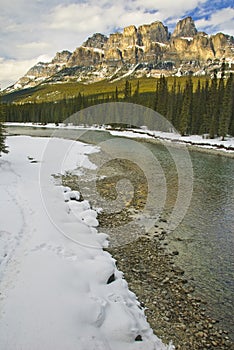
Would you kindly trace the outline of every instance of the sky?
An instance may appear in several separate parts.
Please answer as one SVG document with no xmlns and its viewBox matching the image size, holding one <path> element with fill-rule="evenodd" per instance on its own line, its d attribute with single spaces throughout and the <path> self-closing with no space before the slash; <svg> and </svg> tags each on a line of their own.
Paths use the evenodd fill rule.
<svg viewBox="0 0 234 350">
<path fill-rule="evenodd" d="M 100 32 L 107 35 L 131 24 L 138 25 L 149 23 L 158 20 L 168 26 L 170 32 L 173 31 L 178 20 L 191 15 L 198 30 L 213 34 L 221 31 L 227 34 L 234 35 L 234 9 L 233 0 L 134 0 L 120 0 L 116 1 L 94 0 L 0 0 L 0 88 L 2 89 L 14 83 L 27 72 L 30 67 L 40 61 L 49 62 L 58 51 L 67 50 L 73 51 L 95 32 Z"/>
</svg>

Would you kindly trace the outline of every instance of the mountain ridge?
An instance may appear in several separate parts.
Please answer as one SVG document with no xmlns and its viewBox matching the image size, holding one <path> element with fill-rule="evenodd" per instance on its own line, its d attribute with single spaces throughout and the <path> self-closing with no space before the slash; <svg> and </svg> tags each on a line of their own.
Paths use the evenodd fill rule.
<svg viewBox="0 0 234 350">
<path fill-rule="evenodd" d="M 65 50 L 57 53 L 51 62 L 45 63 L 39 62 L 12 86 L 5 90 L 12 91 L 32 87 L 45 83 L 69 82 L 73 81 L 89 83 L 105 79 L 112 81 L 129 76 L 140 77 L 157 77 L 161 74 L 168 75 L 212 75 L 215 71 L 219 72 L 225 59 L 227 69 L 234 72 L 234 37 L 221 33 L 209 35 L 204 32 L 198 32 L 192 17 L 186 17 L 178 22 L 172 34 L 168 31 L 168 27 L 158 20 L 148 24 L 138 26 L 130 25 L 124 28 L 122 32 L 111 33 L 109 37 L 100 33 L 95 33 L 91 36 L 72 52 Z"/>
</svg>

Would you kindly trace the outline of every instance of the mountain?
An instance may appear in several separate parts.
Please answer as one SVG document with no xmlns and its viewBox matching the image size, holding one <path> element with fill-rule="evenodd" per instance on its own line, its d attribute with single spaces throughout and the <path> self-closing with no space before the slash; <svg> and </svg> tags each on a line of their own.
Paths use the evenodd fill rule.
<svg viewBox="0 0 234 350">
<path fill-rule="evenodd" d="M 213 35 L 208 35 L 204 32 L 198 32 L 192 17 L 186 17 L 178 22 L 173 33 L 169 33 L 168 29 L 162 22 L 156 21 L 150 24 L 145 24 L 138 27 L 131 25 L 124 28 L 122 32 L 113 33 L 108 37 L 100 33 L 96 33 L 85 41 L 80 47 L 76 48 L 74 52 L 64 51 L 57 53 L 51 62 L 45 63 L 40 62 L 33 67 L 8 90 L 9 91 L 37 86 L 42 83 L 71 82 L 75 81 L 89 83 L 105 79 L 113 81 L 130 76 L 138 77 L 147 76 L 157 77 L 161 74 L 168 75 L 186 75 L 190 74 L 199 75 L 212 74 L 215 70 L 220 71 L 221 64 L 225 61 L 229 70 L 234 70 L 234 37 L 221 33 Z"/>
</svg>

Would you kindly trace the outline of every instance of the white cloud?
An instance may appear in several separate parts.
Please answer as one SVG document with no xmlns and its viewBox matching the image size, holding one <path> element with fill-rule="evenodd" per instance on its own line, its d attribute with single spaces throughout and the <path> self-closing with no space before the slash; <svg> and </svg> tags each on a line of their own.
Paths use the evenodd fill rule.
<svg viewBox="0 0 234 350">
<path fill-rule="evenodd" d="M 88 0 L 82 3 L 76 2 L 66 5 L 59 5 L 51 10 L 47 20 L 49 28 L 56 30 L 74 31 L 73 32 L 90 34 L 94 31 L 101 31 L 105 33 L 110 32 L 112 28 L 121 27 L 133 24 L 138 25 L 151 22 L 158 20 L 163 21 L 170 17 L 181 17 L 181 15 L 205 2 L 207 0 L 179 0 L 175 1 L 169 0 L 129 0 L 131 1 L 118 0 L 118 2 Z"/>
<path fill-rule="evenodd" d="M 50 46 L 50 44 L 45 42 L 27 42 L 29 43 L 18 44 L 17 47 L 21 49 L 32 50 L 48 50 Z M 35 52 L 34 53 L 35 55 Z"/>
<path fill-rule="evenodd" d="M 90 1 L 82 4 L 71 4 L 66 6 L 62 5 L 56 7 L 48 17 L 49 27 L 54 30 L 62 30 L 80 33 L 85 33 L 85 35 L 90 35 L 94 32 L 110 33 L 113 29 L 113 28 L 126 26 L 132 24 L 141 24 L 156 20 L 155 14 L 150 13 L 138 12 L 135 8 L 127 11 L 125 7 L 124 2 L 120 0 L 118 3 L 113 3 L 106 8 L 103 1 L 103 8 L 99 5 L 94 4 Z"/>
<path fill-rule="evenodd" d="M 2 57 L 0 57 L 0 80 L 1 84 L 0 88 L 3 89 L 13 84 L 21 77 L 26 74 L 27 71 L 34 65 L 39 61 L 43 62 L 47 62 L 51 60 L 51 57 L 45 56 L 47 55 L 43 55 L 41 56 L 27 60 L 5 59 Z"/>
<path fill-rule="evenodd" d="M 56 7 L 52 13 L 48 17 L 49 24 L 49 28 L 57 30 L 75 31 L 76 32 L 81 33 L 89 31 L 92 32 L 92 30 L 98 28 L 103 29 L 110 24 L 110 19 L 109 17 L 104 20 L 103 16 L 103 11 L 101 7 L 97 6 L 92 6 L 86 3 L 84 4 L 71 4 L 67 6 L 60 5 Z"/>
<path fill-rule="evenodd" d="M 20 50 L 24 51 L 25 56 L 26 55 L 30 55 L 33 51 L 33 55 L 40 55 L 41 52 L 48 52 L 51 46 L 50 44 L 45 42 L 41 42 L 33 41 L 34 42 L 30 42 L 19 44 L 17 44 L 16 47 Z"/>
<path fill-rule="evenodd" d="M 167 18 L 172 17 L 176 17 L 186 13 L 189 10 L 191 10 L 201 5 L 201 4 L 206 2 L 207 0 L 174 0 L 146 0 L 142 1 L 140 0 L 136 0 L 135 2 L 131 1 L 133 5 L 137 5 L 139 8 L 143 8 L 146 10 L 150 11 L 155 10 L 159 10 L 164 20 Z"/>
<path fill-rule="evenodd" d="M 205 30 L 209 33 L 220 31 L 233 34 L 233 8 L 225 9 L 217 12 L 216 1 L 209 3 L 209 13 L 206 12 L 208 0 L 120 0 L 116 1 L 100 0 L 11 0 L 0 0 L 1 7 L 0 20 L 0 55 L 4 58 L 0 63 L 0 83 L 5 86 L 8 82 L 13 83 L 31 67 L 36 61 L 35 57 L 45 54 L 52 56 L 58 51 L 65 49 L 72 51 L 94 33 L 99 32 L 106 34 L 113 32 L 118 28 L 122 28 L 131 24 L 138 26 L 142 24 L 159 20 L 170 26 L 170 30 L 174 29 L 176 22 L 195 8 L 199 9 L 197 14 L 204 17 L 211 14 L 209 20 L 202 19 L 196 22 L 198 30 Z"/>
<path fill-rule="evenodd" d="M 210 32 L 208 33 L 216 33 L 220 31 L 231 35 L 234 35 L 234 25 L 233 27 L 234 19 L 234 8 L 225 8 L 215 12 L 207 19 L 204 18 L 197 21 L 196 20 L 196 25 L 199 30 L 206 30 Z"/>
</svg>

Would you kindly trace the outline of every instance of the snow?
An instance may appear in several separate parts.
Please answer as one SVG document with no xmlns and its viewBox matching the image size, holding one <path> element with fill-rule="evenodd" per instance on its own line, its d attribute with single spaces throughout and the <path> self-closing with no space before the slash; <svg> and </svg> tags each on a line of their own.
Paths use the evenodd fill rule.
<svg viewBox="0 0 234 350">
<path fill-rule="evenodd" d="M 157 42 L 155 43 L 162 47 L 166 47 L 168 45 L 166 44 L 161 42 Z"/>
<path fill-rule="evenodd" d="M 103 49 L 95 48 L 95 47 L 81 46 L 83 49 L 87 50 L 91 50 L 98 53 L 103 54 L 104 54 L 104 50 Z"/>
<path fill-rule="evenodd" d="M 101 54 L 104 54 L 104 50 L 102 49 L 97 48 L 93 48 L 93 51 Z"/>
<path fill-rule="evenodd" d="M 145 46 L 143 45 L 144 46 L 136 45 L 135 46 L 135 47 L 142 50 L 143 51 L 145 51 Z"/>
<path fill-rule="evenodd" d="M 147 130 L 147 128 L 135 129 L 129 129 L 124 131 L 112 130 L 105 126 L 99 127 L 94 126 L 87 128 L 81 126 L 77 126 L 71 125 L 65 126 L 65 124 L 60 124 L 57 126 L 54 124 L 41 125 L 41 124 L 10 122 L 12 123 L 5 123 L 6 126 L 19 126 L 45 128 L 52 128 L 50 129 L 58 128 L 75 129 L 86 130 L 107 131 L 114 136 L 118 136 L 132 138 L 144 138 L 149 139 L 155 138 L 170 142 L 184 143 L 204 148 L 217 149 L 221 151 L 229 152 L 233 152 L 234 144 L 234 137 L 226 137 L 224 141 L 219 137 L 212 139 L 209 138 L 208 135 L 200 135 L 182 136 L 178 133 L 157 131 Z"/>
<path fill-rule="evenodd" d="M 180 38 L 188 41 L 193 41 L 193 37 L 182 37 Z"/>
<path fill-rule="evenodd" d="M 34 75 L 26 75 L 25 77 L 29 79 L 33 80 L 37 77 Z"/>
<path fill-rule="evenodd" d="M 15 89 L 19 89 L 22 88 L 22 84 L 18 83 L 17 82 L 14 86 L 14 89 L 9 89 L 7 90 L 11 92 L 12 91 Z"/>
<path fill-rule="evenodd" d="M 189 144 L 194 146 L 198 146 L 203 148 L 218 149 L 221 151 L 230 152 L 234 152 L 234 137 L 226 137 L 224 141 L 220 138 L 209 139 L 211 138 L 198 135 L 182 136 L 178 133 L 156 131 L 152 131 L 148 130 L 149 131 L 142 130 L 138 129 L 140 130 L 118 131 L 113 130 L 109 131 L 113 136 L 122 136 L 130 138 L 153 138 L 160 139 L 165 141 Z"/>
<path fill-rule="evenodd" d="M 73 141 L 60 139 L 34 138 L 26 136 L 11 136 L 6 139 L 11 153 L 2 156 L 0 163 L 1 182 L 0 187 L 1 220 L 0 235 L 0 349 L 9 350 L 47 350 L 51 349 L 62 350 L 118 350 L 122 349 L 129 350 L 157 350 L 174 349 L 171 345 L 167 347 L 154 335 L 134 294 L 130 292 L 121 272 L 117 270 L 114 259 L 102 248 L 107 246 L 107 235 L 97 232 L 97 213 L 92 209 L 87 201 L 81 201 L 79 192 L 56 184 L 51 174 L 57 174 L 79 167 L 95 167 L 88 159 L 86 154 L 99 151 L 96 147 Z M 54 154 L 47 152 L 47 143 L 51 141 L 56 150 Z M 116 279 L 111 283 L 107 284 L 108 279 L 113 273 Z M 135 337 L 140 334 L 144 341 L 135 341 Z"/>
<path fill-rule="evenodd" d="M 124 78 L 132 74 L 137 68 L 140 64 L 139 63 L 135 65 L 134 65 L 128 72 L 117 78 L 111 81 L 114 82 L 115 82 L 122 79 L 123 78 Z"/>
</svg>

